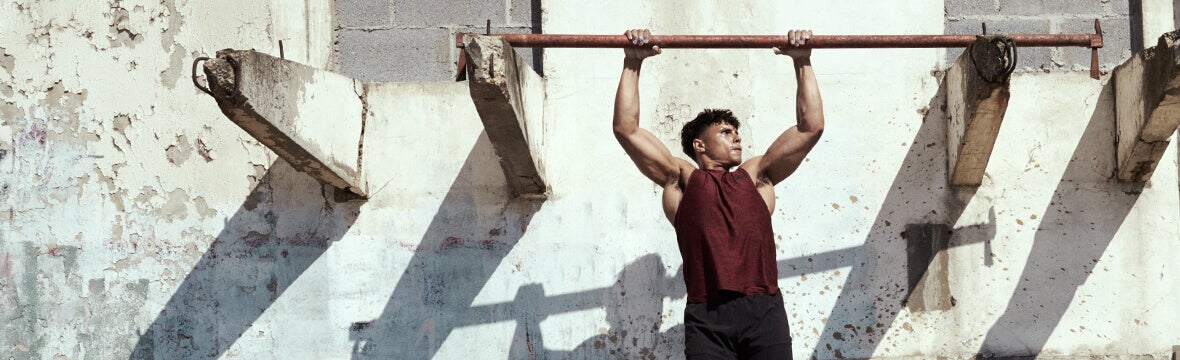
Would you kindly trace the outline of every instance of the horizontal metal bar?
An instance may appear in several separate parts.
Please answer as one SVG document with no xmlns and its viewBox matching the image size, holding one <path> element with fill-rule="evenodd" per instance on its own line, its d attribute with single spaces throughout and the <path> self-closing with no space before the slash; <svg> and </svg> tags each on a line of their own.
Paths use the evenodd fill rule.
<svg viewBox="0 0 1180 360">
<path fill-rule="evenodd" d="M 966 47 L 976 41 L 978 35 L 964 34 L 944 35 L 813 35 L 802 48 L 945 48 Z M 765 48 L 790 46 L 785 35 L 653 35 L 646 46 L 658 46 L 662 48 Z M 530 34 L 492 34 L 503 39 L 514 47 L 549 48 L 619 48 L 636 47 L 623 35 Z M 1099 20 L 1094 19 L 1094 34 L 1007 34 L 1017 47 L 1085 47 L 1091 49 L 1091 78 L 1100 79 L 1098 64 L 1098 48 L 1104 47 L 1103 34 Z M 461 48 L 465 46 L 465 37 L 475 35 L 471 33 L 456 33 L 455 46 Z"/>
<path fill-rule="evenodd" d="M 966 47 L 976 40 L 976 35 L 813 35 L 802 48 L 933 48 Z M 787 37 L 782 35 L 653 35 L 647 44 L 667 48 L 766 48 L 787 46 Z M 622 48 L 635 46 L 623 35 L 522 34 L 493 34 L 504 39 L 514 47 L 551 48 Z M 1062 46 L 1095 48 L 1102 47 L 1102 36 L 1095 34 L 1010 34 L 1018 47 L 1058 47 Z M 463 47 L 463 32 L 456 35 L 456 47 Z"/>
</svg>

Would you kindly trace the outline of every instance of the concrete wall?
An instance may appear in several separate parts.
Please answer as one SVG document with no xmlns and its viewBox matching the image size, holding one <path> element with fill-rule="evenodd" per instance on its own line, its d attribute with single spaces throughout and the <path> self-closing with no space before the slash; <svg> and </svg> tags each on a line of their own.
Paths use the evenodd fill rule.
<svg viewBox="0 0 1180 360">
<path fill-rule="evenodd" d="M 370 84 L 364 158 L 372 199 L 362 203 L 334 203 L 330 190 L 291 168 L 224 118 L 210 99 L 189 85 L 190 59 L 225 47 L 275 49 L 282 38 L 289 59 L 328 67 L 333 30 L 321 26 L 335 11 L 326 2 L 210 1 L 179 4 L 125 1 L 114 4 L 6 3 L 0 17 L 0 174 L 0 319 L 0 356 L 16 358 L 677 358 L 682 350 L 684 289 L 675 237 L 659 206 L 659 189 L 641 176 L 615 142 L 608 126 L 622 55 L 618 50 L 553 50 L 546 52 L 545 114 L 542 153 L 553 192 L 545 201 L 513 200 L 463 82 Z M 824 96 L 829 125 L 822 141 L 799 171 L 776 189 L 780 200 L 774 214 L 779 266 L 798 358 L 913 358 L 1040 355 L 1046 358 L 1166 358 L 1180 339 L 1178 270 L 1171 256 L 1180 246 L 1180 188 L 1174 147 L 1146 186 L 1114 183 L 1114 130 L 1111 86 L 1074 70 L 1019 74 L 1013 79 L 1011 103 L 982 187 L 947 188 L 944 50 L 817 50 L 813 59 Z M 546 4 L 543 28 L 552 33 L 615 33 L 638 25 L 669 33 L 772 33 L 806 26 L 823 33 L 940 33 L 946 25 L 941 1 L 904 1 L 759 4 L 735 9 L 726 2 L 610 2 Z M 642 123 L 674 150 L 680 125 L 704 107 L 729 107 L 744 120 L 743 137 L 750 154 L 761 152 L 792 120 L 794 86 L 788 60 L 764 50 L 668 50 L 644 68 Z M 945 262 L 912 262 L 906 246 L 946 240 Z M 913 273 L 929 286 L 914 294 L 910 290 Z"/>
<path fill-rule="evenodd" d="M 1101 21 L 1104 34 L 1104 47 L 1099 51 L 1100 67 L 1103 72 L 1109 71 L 1129 57 L 1131 53 L 1142 49 L 1142 15 L 1139 11 L 1138 0 L 1032 1 L 1005 0 L 945 0 L 946 34 L 979 34 L 982 30 L 981 24 L 986 23 L 988 34 L 1049 33 L 1094 33 L 1093 21 L 1097 19 Z M 1018 48 L 1018 69 L 1022 71 L 1075 71 L 1090 68 L 1090 50 L 1085 48 Z M 947 58 L 950 63 L 960 55 L 961 50 L 947 51 Z"/>
<path fill-rule="evenodd" d="M 541 11 L 540 0 L 455 1 L 392 0 L 336 0 L 335 69 L 344 74 L 368 81 L 444 81 L 455 77 L 459 52 L 454 46 L 455 32 L 487 33 L 490 20 L 492 33 L 541 33 Z M 541 50 L 522 50 L 521 54 L 532 61 L 534 68 L 541 69 Z"/>
<path fill-rule="evenodd" d="M 308 258 L 347 226 L 335 220 L 337 209 L 326 206 L 317 183 L 276 161 L 276 157 L 231 123 L 189 79 L 193 58 L 227 47 L 262 49 L 275 54 L 282 39 L 287 58 L 322 67 L 329 63 L 331 34 L 329 1 L 164 1 L 91 2 L 4 1 L 0 8 L 0 215 L 0 357 L 21 359 L 60 358 L 126 358 L 134 350 L 199 357 L 222 354 L 251 326 L 271 302 L 290 285 Z M 216 257 L 245 249 L 258 257 Z M 224 280 L 237 274 L 253 281 L 248 284 Z M 275 336 L 290 336 L 270 328 L 262 330 Z M 182 304 L 168 300 L 193 295 Z"/>
</svg>

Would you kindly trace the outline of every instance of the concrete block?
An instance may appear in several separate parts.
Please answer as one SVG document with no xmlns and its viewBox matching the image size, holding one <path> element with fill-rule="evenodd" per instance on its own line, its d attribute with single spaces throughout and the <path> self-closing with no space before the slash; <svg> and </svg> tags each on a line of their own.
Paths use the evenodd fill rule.
<svg viewBox="0 0 1180 360">
<path fill-rule="evenodd" d="M 541 25 L 541 11 L 540 0 L 510 0 L 509 26 L 527 26 L 535 29 L 539 34 Z"/>
<path fill-rule="evenodd" d="M 992 42 L 993 36 L 981 36 L 954 64 L 947 73 L 946 83 L 947 95 L 949 182 L 952 186 L 980 186 L 1010 99 L 1009 80 L 1004 71 L 1007 62 L 1012 60 L 1005 56 L 1005 44 Z M 981 77 L 981 73 L 988 78 Z"/>
<path fill-rule="evenodd" d="M 1111 7 L 1113 15 L 1121 17 L 1122 16 L 1130 16 L 1130 0 L 1110 0 Z"/>
<path fill-rule="evenodd" d="M 1036 1 L 1014 0 L 999 0 L 999 14 L 1004 15 L 1035 16 L 1039 15 L 1068 14 L 1072 15 L 1077 14 L 1091 14 L 1100 15 L 1105 13 L 1102 5 L 1103 1 L 1099 0 L 1054 0 Z"/>
<path fill-rule="evenodd" d="M 337 32 L 336 58 L 339 72 L 369 82 L 420 81 L 443 81 L 453 77 L 455 69 L 451 54 L 453 46 L 453 39 L 447 29 L 398 29 L 366 31 L 344 29 Z"/>
<path fill-rule="evenodd" d="M 946 16 L 951 17 L 979 15 L 992 15 L 998 13 L 998 5 L 996 0 L 947 0 L 945 3 L 945 12 Z"/>
<path fill-rule="evenodd" d="M 542 153 L 544 125 L 543 119 L 545 92 L 543 79 L 533 71 L 505 40 L 499 37 L 481 36 L 470 36 L 464 39 L 467 60 L 467 75 L 471 96 L 489 139 L 498 156 L 513 196 L 538 197 L 544 198 L 548 192 L 548 186 L 545 180 Z"/>
<path fill-rule="evenodd" d="M 244 51 L 224 50 L 218 52 L 217 58 L 204 62 L 204 68 L 214 97 L 223 113 L 233 122 L 285 160 L 294 168 L 310 175 L 323 183 L 348 190 L 359 196 L 366 196 L 368 190 L 360 171 L 361 138 L 364 125 L 363 87 L 360 82 L 351 78 L 251 50 Z"/>
<path fill-rule="evenodd" d="M 421 0 L 402 0 L 394 4 L 394 19 L 393 23 L 395 27 L 413 27 L 453 25 L 466 26 L 485 26 L 489 18 L 494 26 L 503 26 L 506 18 L 504 0 L 494 1 L 467 1 L 461 2 Z"/>
<path fill-rule="evenodd" d="M 1050 33 L 1051 25 L 1048 19 L 1029 19 L 1025 20 L 986 20 L 988 30 L 988 34 L 1046 33 Z M 1018 56 L 1017 71 L 1026 70 L 1038 70 L 1053 67 L 1050 55 L 1049 48 L 1018 48 Z M 982 20 L 958 20 L 946 22 L 946 34 L 981 34 L 981 24 Z M 964 51 L 960 48 L 948 48 L 947 53 L 947 64 L 953 64 Z"/>
<path fill-rule="evenodd" d="M 387 27 L 391 25 L 392 21 L 392 4 L 391 0 L 336 0 L 335 5 L 337 25 L 344 28 L 357 27 Z"/>
<path fill-rule="evenodd" d="M 1131 33 L 1133 29 L 1128 18 L 1102 18 L 1101 22 L 1104 35 L 1104 46 L 1099 51 L 1099 63 L 1101 69 L 1108 71 L 1121 64 L 1131 56 L 1131 49 L 1135 48 L 1131 42 Z M 1076 47 L 1062 47 L 1060 51 L 1061 57 L 1057 60 L 1061 67 L 1070 68 L 1090 68 L 1091 49 Z M 1068 19 L 1066 20 L 1057 20 L 1058 33 L 1085 33 L 1090 34 L 1094 33 L 1093 20 Z"/>
<path fill-rule="evenodd" d="M 1180 124 L 1180 30 L 1163 35 L 1156 46 L 1140 52 L 1115 70 L 1114 78 L 1116 101 L 1116 116 L 1118 139 L 1118 177 L 1120 181 L 1146 182 L 1151 176 L 1168 144 L 1170 138 Z"/>
</svg>

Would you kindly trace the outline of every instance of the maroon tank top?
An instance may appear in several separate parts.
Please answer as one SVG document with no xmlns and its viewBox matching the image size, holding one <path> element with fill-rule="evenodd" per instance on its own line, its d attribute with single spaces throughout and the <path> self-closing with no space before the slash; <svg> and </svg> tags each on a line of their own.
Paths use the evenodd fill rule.
<svg viewBox="0 0 1180 360">
<path fill-rule="evenodd" d="M 732 172 L 721 170 L 694 170 L 688 179 L 674 222 L 679 248 L 683 259 L 684 277 L 689 303 L 700 303 L 719 299 L 720 291 L 731 291 L 747 295 L 779 293 L 777 268 L 770 212 L 747 172 L 741 168 Z"/>
</svg>

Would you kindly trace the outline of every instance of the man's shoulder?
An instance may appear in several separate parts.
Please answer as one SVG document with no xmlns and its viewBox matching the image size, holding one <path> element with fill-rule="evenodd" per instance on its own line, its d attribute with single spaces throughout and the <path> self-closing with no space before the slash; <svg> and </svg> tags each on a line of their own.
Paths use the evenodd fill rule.
<svg viewBox="0 0 1180 360">
<path fill-rule="evenodd" d="M 761 186 L 765 185 L 774 186 L 763 170 L 762 162 L 763 156 L 759 155 L 751 158 L 739 166 L 739 167 L 751 177 L 756 185 Z"/>
</svg>

